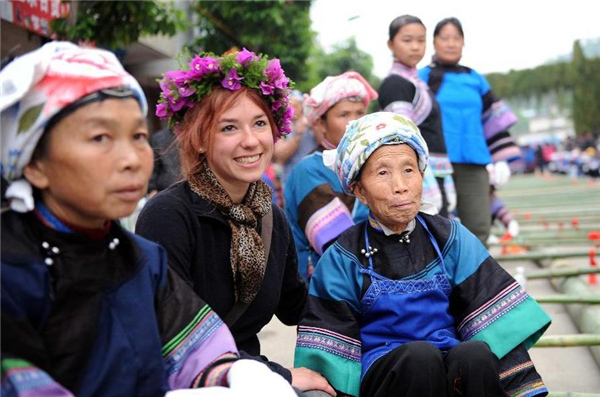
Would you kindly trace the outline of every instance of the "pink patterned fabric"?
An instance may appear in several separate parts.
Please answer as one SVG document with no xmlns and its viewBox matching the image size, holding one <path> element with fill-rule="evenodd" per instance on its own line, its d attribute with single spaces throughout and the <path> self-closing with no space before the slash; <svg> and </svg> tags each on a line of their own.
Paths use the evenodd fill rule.
<svg viewBox="0 0 600 397">
<path fill-rule="evenodd" d="M 310 95 L 305 95 L 304 108 L 304 113 L 312 125 L 333 106 L 344 99 L 355 98 L 359 98 L 367 107 L 371 100 L 377 99 L 378 94 L 364 78 L 359 73 L 350 71 L 337 76 L 330 76 L 311 90 Z"/>
</svg>

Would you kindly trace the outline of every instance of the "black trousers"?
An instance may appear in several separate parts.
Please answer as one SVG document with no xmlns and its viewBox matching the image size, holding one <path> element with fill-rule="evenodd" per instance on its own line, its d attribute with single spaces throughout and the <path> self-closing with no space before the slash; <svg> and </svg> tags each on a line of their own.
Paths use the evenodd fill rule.
<svg viewBox="0 0 600 397">
<path fill-rule="evenodd" d="M 376 361 L 365 375 L 361 385 L 360 393 L 361 397 L 394 397 L 398 396 L 433 397 L 458 396 L 485 397 L 507 396 L 500 385 L 499 374 L 499 360 L 491 351 L 486 343 L 478 341 L 470 341 L 462 342 L 446 353 L 442 352 L 430 343 L 421 341 L 407 343 L 393 350 Z"/>
</svg>

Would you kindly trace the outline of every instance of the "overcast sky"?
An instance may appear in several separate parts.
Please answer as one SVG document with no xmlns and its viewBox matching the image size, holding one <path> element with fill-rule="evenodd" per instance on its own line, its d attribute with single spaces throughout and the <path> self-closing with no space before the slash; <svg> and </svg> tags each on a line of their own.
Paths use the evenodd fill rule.
<svg viewBox="0 0 600 397">
<path fill-rule="evenodd" d="M 433 52 L 432 35 L 436 23 L 446 17 L 455 16 L 462 22 L 465 38 L 462 63 L 483 73 L 504 72 L 514 69 L 533 68 L 557 57 L 571 52 L 574 41 L 600 37 L 600 18 L 596 0 L 570 0 L 563 2 L 543 0 L 505 0 L 499 1 L 445 0 L 314 0 L 311 11 L 312 27 L 318 34 L 318 40 L 328 52 L 332 45 L 343 41 L 352 36 L 356 37 L 358 47 L 372 56 L 374 61 L 374 73 L 380 77 L 385 77 L 391 65 L 391 56 L 387 45 L 389 24 L 394 18 L 403 14 L 411 14 L 420 18 L 427 28 L 427 52 L 419 67 L 425 66 L 430 60 Z"/>
</svg>

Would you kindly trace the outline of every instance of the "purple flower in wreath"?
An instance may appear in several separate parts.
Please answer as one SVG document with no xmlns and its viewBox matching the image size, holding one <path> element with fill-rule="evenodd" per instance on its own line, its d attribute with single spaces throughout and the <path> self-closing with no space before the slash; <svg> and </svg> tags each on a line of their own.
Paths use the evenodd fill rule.
<svg viewBox="0 0 600 397">
<path fill-rule="evenodd" d="M 289 104 L 289 91 L 287 90 L 283 90 L 285 91 L 280 91 L 280 95 L 279 98 L 282 103 L 283 106 L 288 106 Z"/>
<path fill-rule="evenodd" d="M 291 120 L 292 119 L 294 114 L 294 110 L 292 106 L 287 106 L 289 107 L 286 107 L 283 114 L 283 118 L 287 120 Z"/>
<path fill-rule="evenodd" d="M 201 57 L 196 55 L 190 63 L 190 68 L 187 74 L 187 78 L 192 79 L 198 80 L 202 77 L 208 74 L 213 73 L 220 73 L 220 67 L 219 63 L 216 58 L 210 57 Z"/>
<path fill-rule="evenodd" d="M 275 113 L 281 108 L 282 104 L 280 100 L 276 100 L 272 102 L 271 110 L 274 114 Z"/>
<path fill-rule="evenodd" d="M 162 102 L 164 103 L 159 103 L 156 108 L 156 116 L 160 118 L 165 118 L 168 116 L 170 116 L 170 110 L 168 107 L 166 102 Z"/>
<path fill-rule="evenodd" d="M 230 69 L 227 76 L 223 79 L 221 84 L 225 88 L 233 91 L 237 90 L 241 88 L 241 84 L 240 81 L 244 79 L 243 77 L 239 77 L 236 70 L 232 68 L 233 69 Z"/>
<path fill-rule="evenodd" d="M 175 81 L 173 80 L 179 75 L 174 72 L 167 72 L 164 76 L 159 83 L 159 86 L 164 94 L 167 95 L 171 95 L 171 91 L 173 90 L 176 85 Z"/>
<path fill-rule="evenodd" d="M 284 120 L 279 123 L 278 129 L 281 135 L 286 135 L 292 132 L 291 129 L 291 125 L 289 121 L 286 121 Z"/>
<path fill-rule="evenodd" d="M 278 79 L 274 82 L 274 85 L 276 88 L 283 89 L 287 88 L 288 86 L 289 79 L 284 75 Z"/>
<path fill-rule="evenodd" d="M 168 103 L 172 112 L 174 113 L 182 109 L 184 106 L 191 107 L 189 102 L 184 98 L 181 98 L 177 99 L 170 99 Z"/>
<path fill-rule="evenodd" d="M 274 93 L 274 89 L 275 87 L 271 84 L 263 82 L 261 82 L 260 85 L 261 91 L 263 95 L 271 95 Z"/>
<path fill-rule="evenodd" d="M 165 77 L 159 82 L 159 88 L 160 86 L 161 90 L 165 95 L 170 94 L 173 84 L 173 82 Z"/>
<path fill-rule="evenodd" d="M 268 66 L 264 69 L 264 74 L 268 79 L 272 83 L 274 83 L 281 79 L 282 77 L 285 78 L 285 76 L 282 68 L 281 68 L 279 59 L 273 59 L 268 62 Z"/>
<path fill-rule="evenodd" d="M 171 81 L 173 83 L 178 86 L 184 84 L 187 79 L 188 79 L 187 74 L 187 72 L 183 70 L 176 70 L 174 71 L 169 71 L 165 73 L 165 80 Z"/>
<path fill-rule="evenodd" d="M 179 96 L 185 98 L 190 96 L 195 93 L 195 90 L 187 84 L 183 84 L 177 88 L 177 93 L 178 91 Z"/>
<path fill-rule="evenodd" d="M 243 47 L 242 51 L 238 52 L 237 57 L 237 62 L 244 66 L 245 66 L 250 62 L 259 60 L 258 56 L 256 56 L 253 52 L 249 51 L 244 47 Z"/>
</svg>

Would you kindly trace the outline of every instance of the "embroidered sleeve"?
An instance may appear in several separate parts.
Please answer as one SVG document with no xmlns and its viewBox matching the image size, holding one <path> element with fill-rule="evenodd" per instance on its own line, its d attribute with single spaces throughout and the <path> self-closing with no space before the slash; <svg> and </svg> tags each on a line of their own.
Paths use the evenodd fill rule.
<svg viewBox="0 0 600 397">
<path fill-rule="evenodd" d="M 524 345 L 519 345 L 500 360 L 500 381 L 503 388 L 506 391 L 508 396 L 515 397 L 545 395 L 548 391 L 541 377 L 537 371 Z"/>
<path fill-rule="evenodd" d="M 346 205 L 338 197 L 334 197 L 333 199 L 321 207 L 315 210 L 306 222 L 304 230 L 308 240 L 315 251 L 320 255 L 322 255 L 329 242 L 334 240 L 343 232 L 354 225 L 351 214 Z"/>
<path fill-rule="evenodd" d="M 502 161 L 512 161 L 518 159 L 521 155 L 520 150 L 508 130 L 512 126 L 518 121 L 517 117 L 508 107 L 504 102 L 495 96 L 491 90 L 482 96 L 483 104 L 483 109 L 482 120 L 485 138 L 488 148 L 492 157 L 493 162 Z"/>
<path fill-rule="evenodd" d="M 163 345 L 162 354 L 169 385 L 172 389 L 187 388 L 193 385 L 206 386 L 200 383 L 200 376 L 205 373 L 212 375 L 202 380 L 212 382 L 219 382 L 223 380 L 225 367 L 216 372 L 213 363 L 220 358 L 227 357 L 237 357 L 238 353 L 233 337 L 229 330 L 220 318 L 209 306 L 202 302 L 186 283 L 174 272 L 169 269 L 167 283 L 160 288 L 158 302 L 158 318 Z M 210 367 L 211 371 L 205 372 Z"/>
<path fill-rule="evenodd" d="M 295 366 L 311 368 L 325 376 L 335 389 L 343 393 L 357 396 L 359 392 L 361 365 L 361 344 L 357 318 L 359 305 L 358 296 L 361 289 L 359 278 L 353 270 L 354 266 L 339 249 L 338 243 L 328 249 L 321 259 L 311 280 L 310 292 L 302 319 L 299 326 L 295 354 Z"/>
<path fill-rule="evenodd" d="M 34 366 L 27 361 L 16 358 L 3 357 L 1 363 L 1 387 L 0 394 L 4 397 L 29 396 L 73 397 L 73 394 L 52 379 L 49 374 Z"/>
<path fill-rule="evenodd" d="M 449 262 L 447 268 L 451 273 L 453 285 L 450 310 L 456 321 L 458 331 L 462 340 L 483 340 L 500 359 L 522 343 L 527 349 L 538 340 L 550 324 L 551 319 L 541 307 L 489 254 L 478 240 L 461 225 L 454 224 L 452 245 L 444 249 Z"/>
</svg>

